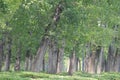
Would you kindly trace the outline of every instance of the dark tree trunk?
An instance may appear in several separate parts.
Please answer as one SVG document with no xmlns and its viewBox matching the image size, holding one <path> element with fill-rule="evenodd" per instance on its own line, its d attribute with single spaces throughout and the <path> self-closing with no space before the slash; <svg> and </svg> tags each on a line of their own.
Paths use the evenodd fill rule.
<svg viewBox="0 0 120 80">
<path fill-rule="evenodd" d="M 45 58 L 43 58 L 43 70 L 45 73 Z"/>
<path fill-rule="evenodd" d="M 0 42 L 0 72 L 2 68 L 2 63 L 3 51 L 3 44 L 1 39 Z"/>
<path fill-rule="evenodd" d="M 14 69 L 15 71 L 19 71 L 20 69 L 20 64 L 21 52 L 21 44 L 19 42 L 19 45 L 16 57 Z"/>
<path fill-rule="evenodd" d="M 116 72 L 120 72 L 120 59 L 119 48 L 117 48 L 115 57 L 114 68 L 115 73 Z"/>
<path fill-rule="evenodd" d="M 0 37 L 0 72 L 2 68 L 2 64 L 4 55 L 4 51 L 3 47 L 4 49 L 5 40 L 5 36 L 3 34 L 1 39 Z"/>
<path fill-rule="evenodd" d="M 5 63 L 5 71 L 9 71 L 10 67 L 11 57 L 11 46 L 12 40 L 9 36 L 8 38 L 7 45 L 7 50 Z"/>
</svg>

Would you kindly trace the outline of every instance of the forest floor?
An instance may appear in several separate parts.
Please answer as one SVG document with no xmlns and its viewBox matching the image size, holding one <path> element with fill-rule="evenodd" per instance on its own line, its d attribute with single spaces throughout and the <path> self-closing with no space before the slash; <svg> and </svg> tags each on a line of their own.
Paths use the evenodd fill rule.
<svg viewBox="0 0 120 80">
<path fill-rule="evenodd" d="M 27 72 L 22 71 L 20 72 L 0 72 L 0 80 L 120 80 L 120 73 L 104 73 L 97 75 L 99 74 L 91 74 L 93 75 L 90 74 L 78 72 L 74 73 L 73 76 L 68 76 L 68 74 L 67 73 L 57 74 L 55 75 L 51 74 L 41 73 Z"/>
</svg>

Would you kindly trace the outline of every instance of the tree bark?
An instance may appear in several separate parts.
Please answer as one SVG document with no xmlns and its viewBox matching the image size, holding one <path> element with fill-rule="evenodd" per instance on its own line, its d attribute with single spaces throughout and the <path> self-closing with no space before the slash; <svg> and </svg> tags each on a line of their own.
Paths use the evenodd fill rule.
<svg viewBox="0 0 120 80">
<path fill-rule="evenodd" d="M 31 51 L 27 50 L 25 60 L 25 71 L 28 71 L 29 69 L 29 62 L 30 52 Z"/>
<path fill-rule="evenodd" d="M 112 44 L 109 46 L 109 47 L 107 59 L 106 64 L 106 69 L 104 69 L 108 72 L 112 72 L 114 69 L 113 70 L 114 66 L 114 48 Z"/>
<path fill-rule="evenodd" d="M 48 45 L 48 39 L 44 37 L 41 42 L 39 49 L 38 48 L 37 54 L 32 65 L 32 71 L 37 72 L 43 71 L 43 59 Z"/>
<path fill-rule="evenodd" d="M 85 60 L 83 55 L 82 60 L 82 64 L 81 62 L 82 66 L 82 72 L 85 72 Z M 84 53 L 83 52 L 83 54 L 84 54 Z"/>
<path fill-rule="evenodd" d="M 79 71 L 80 69 L 80 65 L 81 67 L 80 63 L 80 59 L 76 57 L 76 71 Z"/>
<path fill-rule="evenodd" d="M 86 53 L 85 55 L 84 50 L 82 50 L 82 54 L 81 65 L 80 63 L 81 67 L 81 71 L 84 72 L 85 72 L 85 57 Z"/>
<path fill-rule="evenodd" d="M 33 56 L 31 54 L 29 58 L 29 63 L 28 70 L 31 71 L 32 69 L 32 68 Z"/>
<path fill-rule="evenodd" d="M 64 47 L 61 48 L 60 47 L 57 55 L 57 73 L 61 73 L 63 71 L 64 67 Z"/>
<path fill-rule="evenodd" d="M 57 62 L 57 73 L 59 73 L 63 72 L 65 68 L 64 67 L 64 52 L 65 44 L 65 40 L 63 39 L 61 44 L 62 44 L 60 48 L 58 49 Z"/>
<path fill-rule="evenodd" d="M 57 71 L 57 60 L 58 50 L 57 45 L 55 41 L 50 41 L 49 50 L 49 58 L 48 67 L 49 65 L 48 69 L 48 73 L 53 74 L 55 74 Z"/>
<path fill-rule="evenodd" d="M 114 70 L 116 72 L 120 72 L 120 59 L 119 48 L 117 48 L 115 57 Z"/>
<path fill-rule="evenodd" d="M 3 44 L 1 39 L 0 42 L 0 72 L 2 68 L 2 63 L 3 51 Z"/>
<path fill-rule="evenodd" d="M 43 58 L 43 70 L 45 73 L 45 58 Z"/>
<path fill-rule="evenodd" d="M 61 69 L 60 71 L 61 68 L 60 67 L 60 59 L 61 57 L 59 52 L 58 50 L 57 57 L 57 72 L 55 73 L 60 73 Z"/>
<path fill-rule="evenodd" d="M 95 72 L 95 53 L 93 53 L 89 56 L 88 61 L 88 73 L 94 74 Z"/>
<path fill-rule="evenodd" d="M 20 69 L 20 64 L 21 52 L 21 44 L 19 42 L 18 49 L 16 57 L 14 69 L 15 71 L 19 71 Z"/>
<path fill-rule="evenodd" d="M 8 36 L 7 49 L 6 57 L 5 64 L 5 71 L 9 71 L 10 67 L 11 57 L 11 47 L 12 39 L 9 37 Z"/>
<path fill-rule="evenodd" d="M 103 59 L 104 61 L 103 55 L 104 51 L 103 47 L 100 46 L 99 49 L 101 51 L 97 51 L 97 54 L 100 56 L 98 56 L 97 69 L 97 73 L 100 74 L 102 72 L 103 68 Z"/>
<path fill-rule="evenodd" d="M 95 51 L 91 51 L 91 44 L 89 43 L 90 44 L 86 46 L 86 56 L 84 61 L 85 71 L 85 72 L 93 74 L 95 73 L 95 60 L 96 56 Z"/>
<path fill-rule="evenodd" d="M 74 64 L 75 66 L 75 52 L 74 49 L 70 56 L 70 61 L 68 74 L 71 75 L 73 75 L 75 69 Z"/>
</svg>

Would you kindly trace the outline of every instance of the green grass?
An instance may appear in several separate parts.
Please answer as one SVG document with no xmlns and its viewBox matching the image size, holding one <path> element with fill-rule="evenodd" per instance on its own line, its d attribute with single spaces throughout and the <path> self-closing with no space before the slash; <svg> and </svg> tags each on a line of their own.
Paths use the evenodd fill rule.
<svg viewBox="0 0 120 80">
<path fill-rule="evenodd" d="M 0 72 L 0 80 L 120 80 L 120 73 L 103 73 L 99 75 L 95 74 L 93 75 L 85 73 L 77 72 L 73 74 L 75 75 L 71 76 L 68 76 L 67 73 L 56 74 L 56 75 L 51 74 L 41 73 L 27 72 L 22 71 L 20 72 Z"/>
</svg>

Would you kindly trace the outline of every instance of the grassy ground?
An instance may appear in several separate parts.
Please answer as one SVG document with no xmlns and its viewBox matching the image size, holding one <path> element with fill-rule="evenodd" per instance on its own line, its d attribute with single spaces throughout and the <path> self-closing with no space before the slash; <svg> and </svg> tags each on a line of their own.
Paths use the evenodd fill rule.
<svg viewBox="0 0 120 80">
<path fill-rule="evenodd" d="M 0 80 L 120 80 L 120 73 L 103 73 L 99 75 L 95 74 L 94 75 L 83 73 L 77 72 L 73 74 L 75 75 L 71 76 L 68 76 L 67 73 L 63 73 L 58 75 L 57 74 L 55 75 L 43 73 L 39 73 L 27 72 L 0 72 Z"/>
</svg>

